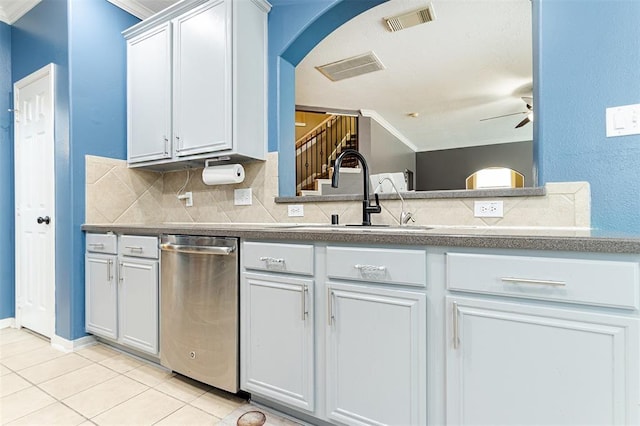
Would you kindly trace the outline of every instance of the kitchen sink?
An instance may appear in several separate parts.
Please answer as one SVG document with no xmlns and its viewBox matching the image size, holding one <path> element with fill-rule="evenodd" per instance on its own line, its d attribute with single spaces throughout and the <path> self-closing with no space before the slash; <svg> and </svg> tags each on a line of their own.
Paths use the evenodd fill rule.
<svg viewBox="0 0 640 426">
<path fill-rule="evenodd" d="M 433 227 L 417 225 L 400 226 L 398 225 L 372 225 L 350 224 L 335 225 L 327 224 L 291 224 L 287 225 L 283 224 L 274 224 L 273 228 L 307 231 L 326 231 L 349 232 L 419 232 L 433 229 Z M 266 226 L 271 228 L 271 224 Z"/>
</svg>

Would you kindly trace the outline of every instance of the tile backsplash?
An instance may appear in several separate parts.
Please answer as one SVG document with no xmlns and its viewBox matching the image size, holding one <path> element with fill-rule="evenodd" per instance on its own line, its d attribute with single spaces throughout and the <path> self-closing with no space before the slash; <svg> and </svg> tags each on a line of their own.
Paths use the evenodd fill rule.
<svg viewBox="0 0 640 426">
<path fill-rule="evenodd" d="M 278 153 L 269 153 L 266 162 L 245 163 L 245 181 L 240 184 L 209 186 L 202 184 L 202 168 L 163 173 L 127 168 L 127 161 L 93 156 L 86 156 L 86 223 L 97 224 L 121 223 L 125 224 L 156 224 L 166 222 L 240 222 L 261 223 L 286 222 L 329 223 L 332 214 L 339 214 L 341 223 L 359 223 L 361 219 L 361 201 L 304 203 L 304 217 L 288 217 L 286 204 L 279 204 L 274 201 L 278 194 Z M 407 209 L 413 213 L 417 224 L 446 226 L 565 227 L 590 227 L 590 190 L 587 182 L 547 183 L 545 196 L 515 197 L 504 197 L 504 218 L 475 218 L 473 214 L 475 198 L 423 199 L 404 200 Z M 372 216 L 374 223 L 396 224 L 401 208 L 400 200 L 383 200 L 382 213 Z M 252 188 L 254 203 L 250 206 L 234 206 L 234 188 Z M 184 201 L 177 198 L 178 192 L 193 192 L 193 207 L 186 207 Z"/>
</svg>

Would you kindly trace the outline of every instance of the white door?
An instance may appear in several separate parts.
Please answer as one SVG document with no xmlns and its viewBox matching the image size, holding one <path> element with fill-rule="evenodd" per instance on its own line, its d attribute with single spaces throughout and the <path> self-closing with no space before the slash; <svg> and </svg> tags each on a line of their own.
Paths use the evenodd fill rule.
<svg viewBox="0 0 640 426">
<path fill-rule="evenodd" d="M 637 412 L 638 384 L 638 318 L 581 312 L 574 310 L 461 298 L 449 298 L 447 303 L 449 336 L 446 353 L 447 379 L 447 424 L 456 425 L 625 425 L 638 424 Z"/>
<path fill-rule="evenodd" d="M 426 374 L 426 296 L 420 293 L 342 284 L 328 282 L 327 354 L 327 414 L 330 419 L 349 425 L 398 425 L 409 426 L 426 424 L 427 379 Z"/>
<path fill-rule="evenodd" d="M 313 296 L 313 280 L 277 275 L 252 274 L 244 273 L 241 291 L 241 334 L 244 351 L 241 355 L 243 367 L 241 373 L 242 389 L 257 393 L 288 405 L 310 411 L 314 410 L 314 327 L 312 306 Z"/>
<path fill-rule="evenodd" d="M 16 231 L 15 253 L 16 257 L 16 323 L 50 338 L 54 334 L 55 327 L 55 204 L 54 147 L 54 65 L 50 64 L 14 84 L 15 132 L 15 185 Z"/>
</svg>

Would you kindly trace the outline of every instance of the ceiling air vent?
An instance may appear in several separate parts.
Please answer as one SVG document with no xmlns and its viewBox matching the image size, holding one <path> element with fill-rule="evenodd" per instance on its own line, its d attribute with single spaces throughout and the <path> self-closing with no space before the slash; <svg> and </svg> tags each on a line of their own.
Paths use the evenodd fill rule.
<svg viewBox="0 0 640 426">
<path fill-rule="evenodd" d="M 316 67 L 317 70 L 319 71 L 332 81 L 337 81 L 357 76 L 368 73 L 385 69 L 384 65 L 380 61 L 373 51 L 368 53 L 356 56 L 331 63 Z"/>
<path fill-rule="evenodd" d="M 391 32 L 395 32 L 417 25 L 430 22 L 436 19 L 432 4 L 430 4 L 425 8 L 419 9 L 396 16 L 387 18 L 383 18 L 388 28 Z"/>
</svg>

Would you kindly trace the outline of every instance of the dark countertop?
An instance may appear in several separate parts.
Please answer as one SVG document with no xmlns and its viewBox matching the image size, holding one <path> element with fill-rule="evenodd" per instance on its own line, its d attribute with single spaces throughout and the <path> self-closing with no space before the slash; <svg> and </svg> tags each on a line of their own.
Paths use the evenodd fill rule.
<svg viewBox="0 0 640 426">
<path fill-rule="evenodd" d="M 151 225 L 131 224 L 84 224 L 81 229 L 87 232 L 112 232 L 120 234 L 152 235 L 167 234 L 184 234 L 235 237 L 247 239 L 266 240 L 351 243 L 357 244 L 438 246 L 518 249 L 614 253 L 640 253 L 640 236 L 606 235 L 596 231 L 585 229 L 564 229 L 473 227 L 444 227 L 426 228 L 417 226 L 384 228 L 384 227 L 333 226 L 329 225 L 273 223 L 269 224 L 229 223 L 164 223 Z"/>
</svg>

